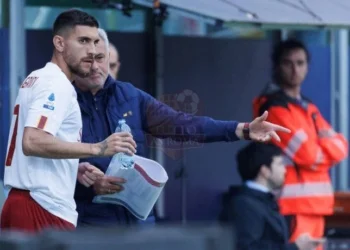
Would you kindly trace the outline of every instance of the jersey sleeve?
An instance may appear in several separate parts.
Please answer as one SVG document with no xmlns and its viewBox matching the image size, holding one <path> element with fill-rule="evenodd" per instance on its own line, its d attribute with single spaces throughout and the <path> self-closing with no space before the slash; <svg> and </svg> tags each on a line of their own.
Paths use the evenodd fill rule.
<svg viewBox="0 0 350 250">
<path fill-rule="evenodd" d="M 25 127 L 31 127 L 40 129 L 45 131 L 55 136 L 57 133 L 70 108 L 72 98 L 72 90 L 66 86 L 52 80 L 39 79 L 39 81 L 33 86 L 33 90 L 31 99 L 28 104 L 28 113 L 25 124 Z"/>
</svg>

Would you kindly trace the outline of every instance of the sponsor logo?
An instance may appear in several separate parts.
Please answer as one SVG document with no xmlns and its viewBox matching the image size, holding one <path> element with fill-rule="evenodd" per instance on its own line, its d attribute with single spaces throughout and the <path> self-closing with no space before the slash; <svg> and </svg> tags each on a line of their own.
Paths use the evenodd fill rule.
<svg viewBox="0 0 350 250">
<path fill-rule="evenodd" d="M 54 105 L 55 97 L 54 93 L 51 93 L 48 98 L 48 100 L 43 106 L 43 108 L 50 110 L 54 110 L 55 109 Z"/>
</svg>

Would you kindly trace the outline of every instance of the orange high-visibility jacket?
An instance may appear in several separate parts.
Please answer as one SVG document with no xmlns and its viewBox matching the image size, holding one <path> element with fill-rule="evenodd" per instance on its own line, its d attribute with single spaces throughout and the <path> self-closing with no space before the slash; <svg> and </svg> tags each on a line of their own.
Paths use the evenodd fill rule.
<svg viewBox="0 0 350 250">
<path fill-rule="evenodd" d="M 286 165 L 287 169 L 285 183 L 280 194 L 279 202 L 281 213 L 285 215 L 295 214 L 327 215 L 333 213 L 334 197 L 328 170 L 348 156 L 348 144 L 344 136 L 334 131 L 328 122 L 324 119 L 316 106 L 304 97 L 301 102 L 291 98 L 281 90 L 276 90 L 271 93 L 263 94 L 254 100 L 253 107 L 255 117 L 262 114 L 265 110 L 269 111 L 267 120 L 290 129 L 292 133 L 279 133 L 282 142 L 272 141 L 284 151 L 286 160 Z"/>
</svg>

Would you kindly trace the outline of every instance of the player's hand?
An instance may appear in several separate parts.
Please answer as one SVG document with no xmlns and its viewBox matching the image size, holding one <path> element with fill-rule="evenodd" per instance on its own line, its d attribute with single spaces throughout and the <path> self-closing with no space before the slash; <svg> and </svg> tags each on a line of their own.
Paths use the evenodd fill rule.
<svg viewBox="0 0 350 250">
<path fill-rule="evenodd" d="M 126 132 L 122 132 L 118 133 L 114 133 L 108 137 L 108 138 L 101 142 L 96 144 L 94 144 L 95 148 L 94 153 L 99 156 L 112 156 L 117 153 L 122 152 L 127 154 L 132 155 L 137 152 L 136 151 L 136 143 L 133 139 L 132 135 L 130 133 Z"/>
<path fill-rule="evenodd" d="M 276 132 L 278 131 L 288 133 L 292 132 L 290 130 L 286 128 L 266 121 L 269 112 L 265 111 L 262 116 L 258 117 L 252 121 L 249 125 L 250 134 L 249 135 L 252 140 L 262 142 L 267 142 L 271 140 L 272 138 L 278 141 L 280 141 L 280 137 L 278 136 Z"/>
<path fill-rule="evenodd" d="M 117 177 L 108 176 L 104 176 L 96 181 L 93 186 L 94 190 L 97 195 L 111 194 L 122 191 L 124 189 L 122 185 L 126 182 L 125 179 Z"/>
<path fill-rule="evenodd" d="M 79 163 L 78 172 L 77 178 L 80 183 L 86 187 L 89 187 L 95 183 L 96 181 L 104 176 L 104 173 L 99 169 L 87 162 L 81 162 L 83 163 Z"/>
</svg>

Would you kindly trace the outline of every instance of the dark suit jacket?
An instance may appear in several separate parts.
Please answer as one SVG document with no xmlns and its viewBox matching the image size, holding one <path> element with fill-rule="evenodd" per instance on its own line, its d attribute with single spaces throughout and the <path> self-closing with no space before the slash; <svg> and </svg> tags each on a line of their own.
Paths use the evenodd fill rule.
<svg viewBox="0 0 350 250">
<path fill-rule="evenodd" d="M 260 191 L 244 186 L 236 195 L 231 198 L 230 206 L 231 210 L 228 216 L 229 220 L 234 223 L 237 235 L 237 250 L 297 250 L 297 245 L 288 243 L 288 231 L 284 217 L 279 213 L 277 204 L 272 194 Z"/>
</svg>

